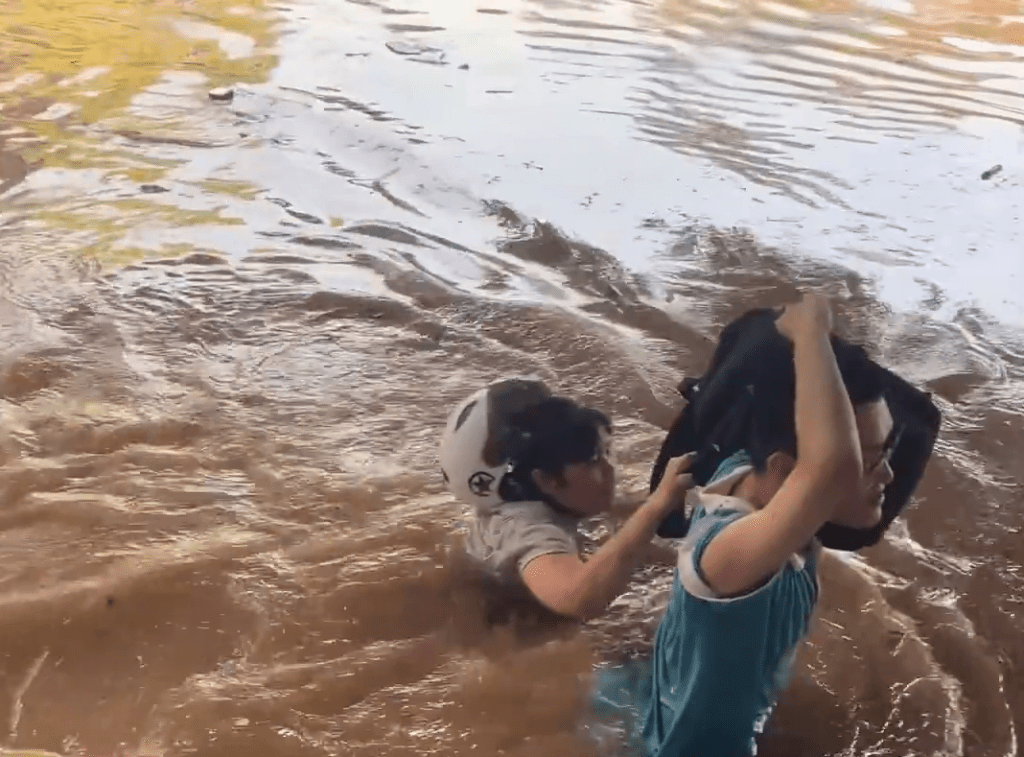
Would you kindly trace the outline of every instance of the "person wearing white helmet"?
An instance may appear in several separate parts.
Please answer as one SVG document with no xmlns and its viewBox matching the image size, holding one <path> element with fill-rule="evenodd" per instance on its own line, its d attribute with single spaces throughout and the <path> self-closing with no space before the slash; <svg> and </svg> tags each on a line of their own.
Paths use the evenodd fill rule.
<svg viewBox="0 0 1024 757">
<path fill-rule="evenodd" d="M 475 509 L 469 524 L 466 553 L 495 578 L 505 583 L 523 585 L 541 605 L 561 616 L 583 620 L 599 616 L 625 589 L 631 576 L 651 552 L 650 545 L 660 522 L 682 502 L 682 495 L 691 485 L 688 456 L 671 459 L 661 484 L 610 539 L 585 560 L 581 558 L 577 541 L 579 520 L 609 511 L 614 503 L 615 469 L 609 458 L 610 419 L 600 412 L 553 394 L 542 382 L 528 379 L 505 379 L 487 386 L 459 403 L 450 415 L 439 448 L 443 479 L 452 494 Z"/>
</svg>

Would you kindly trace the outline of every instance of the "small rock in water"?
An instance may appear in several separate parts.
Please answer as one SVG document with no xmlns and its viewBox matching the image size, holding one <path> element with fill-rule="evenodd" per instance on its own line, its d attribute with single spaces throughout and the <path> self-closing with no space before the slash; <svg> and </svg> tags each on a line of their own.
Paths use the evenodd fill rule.
<svg viewBox="0 0 1024 757">
<path fill-rule="evenodd" d="M 987 180 L 991 178 L 1002 170 L 1002 164 L 997 164 L 991 168 L 981 174 L 981 180 Z"/>
<path fill-rule="evenodd" d="M 211 89 L 208 94 L 210 99 L 216 101 L 231 101 L 234 96 L 234 89 L 226 87 Z"/>
</svg>

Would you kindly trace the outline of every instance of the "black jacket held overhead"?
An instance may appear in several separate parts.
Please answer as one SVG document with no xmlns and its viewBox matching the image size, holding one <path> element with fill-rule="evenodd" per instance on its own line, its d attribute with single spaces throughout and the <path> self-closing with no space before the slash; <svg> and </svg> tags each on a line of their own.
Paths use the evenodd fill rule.
<svg viewBox="0 0 1024 757">
<path fill-rule="evenodd" d="M 722 461 L 740 449 L 752 418 L 753 403 L 771 391 L 770 383 L 778 380 L 771 368 L 783 360 L 792 362 L 792 344 L 775 329 L 776 312 L 761 308 L 749 312 L 724 327 L 707 371 L 701 377 L 684 379 L 678 390 L 687 402 L 667 434 L 652 472 L 651 492 L 657 487 L 669 458 L 695 451 L 699 453 L 691 470 L 698 485 L 706 484 Z M 817 535 L 825 547 L 850 552 L 877 543 L 891 523 L 904 508 L 919 484 L 932 453 L 941 422 L 941 414 L 928 393 L 920 390 L 873 361 L 867 360 L 868 368 L 878 372 L 895 425 L 901 432 L 890 461 L 895 477 L 885 492 L 882 521 L 872 529 L 859 530 L 827 523 Z M 686 535 L 690 516 L 676 511 L 659 526 L 658 535 L 667 538 L 679 538 Z M 834 336 L 833 343 L 849 344 Z"/>
</svg>

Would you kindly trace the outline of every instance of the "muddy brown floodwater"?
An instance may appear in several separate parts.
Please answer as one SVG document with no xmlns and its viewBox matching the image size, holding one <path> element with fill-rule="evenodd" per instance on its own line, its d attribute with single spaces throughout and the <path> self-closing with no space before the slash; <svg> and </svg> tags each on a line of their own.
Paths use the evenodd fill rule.
<svg viewBox="0 0 1024 757">
<path fill-rule="evenodd" d="M 1024 723 L 1024 461 L 1024 258 L 1021 253 L 1024 161 L 1024 9 L 1017 0 L 397 0 L 166 1 L 12 0 L 0 13 L 0 754 L 279 757 L 438 755 L 596 756 L 583 716 L 593 665 L 647 650 L 669 574 L 651 568 L 599 623 L 549 635 L 516 626 L 485 627 L 482 597 L 456 559 L 461 511 L 443 491 L 435 461 L 438 430 L 450 405 L 483 382 L 508 373 L 533 373 L 615 415 L 623 498 L 640 497 L 665 426 L 679 407 L 675 384 L 704 365 L 720 326 L 743 311 L 811 288 L 834 296 L 845 328 L 889 366 L 936 393 L 947 422 L 917 499 L 882 544 L 855 558 L 825 561 L 823 608 L 761 751 L 770 757 L 1014 757 Z M 207 97 L 221 85 L 235 89 L 230 103 Z M 598 541 L 613 519 L 588 526 Z"/>
</svg>

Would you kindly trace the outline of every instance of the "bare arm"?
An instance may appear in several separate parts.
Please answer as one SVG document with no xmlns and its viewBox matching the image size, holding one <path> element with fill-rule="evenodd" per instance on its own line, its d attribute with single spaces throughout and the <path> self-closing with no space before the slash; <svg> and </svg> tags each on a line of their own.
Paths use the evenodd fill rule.
<svg viewBox="0 0 1024 757">
<path fill-rule="evenodd" d="M 651 543 L 658 526 L 667 514 L 678 505 L 682 492 L 693 484 L 691 476 L 681 474 L 689 467 L 689 458 L 674 458 L 669 464 L 661 484 L 653 495 L 623 524 L 622 528 L 585 561 L 573 555 L 544 555 L 531 560 L 522 571 L 524 583 L 538 600 L 550 609 L 564 615 L 586 620 L 599 616 L 625 589 L 633 572 L 650 557 Z"/>
<path fill-rule="evenodd" d="M 701 561 L 701 567 L 709 586 L 722 596 L 741 595 L 759 586 L 782 567 L 790 555 L 807 544 L 831 516 L 836 502 L 858 484 L 861 473 L 861 456 L 854 412 L 840 374 L 829 340 L 829 319 L 806 314 L 801 318 L 792 318 L 788 324 L 780 322 L 780 329 L 793 339 L 796 380 L 795 419 L 797 442 L 797 461 L 792 472 L 764 508 L 729 525 L 707 546 Z M 801 307 L 823 307 L 806 298 Z"/>
</svg>

